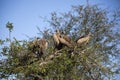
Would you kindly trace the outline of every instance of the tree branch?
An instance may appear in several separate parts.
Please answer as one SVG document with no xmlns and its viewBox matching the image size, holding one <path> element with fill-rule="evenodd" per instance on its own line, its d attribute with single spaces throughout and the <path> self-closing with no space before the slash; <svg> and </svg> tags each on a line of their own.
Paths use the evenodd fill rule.
<svg viewBox="0 0 120 80">
<path fill-rule="evenodd" d="M 30 74 L 30 76 L 35 78 L 35 80 L 42 80 L 44 79 L 40 76 L 36 74 Z"/>
</svg>

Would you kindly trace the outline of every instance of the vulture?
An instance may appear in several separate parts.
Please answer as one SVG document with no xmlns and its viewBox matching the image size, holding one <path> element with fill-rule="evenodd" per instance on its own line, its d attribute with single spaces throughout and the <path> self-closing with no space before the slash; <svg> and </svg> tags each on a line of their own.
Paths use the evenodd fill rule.
<svg viewBox="0 0 120 80">
<path fill-rule="evenodd" d="M 42 39 L 38 38 L 34 40 L 33 43 L 34 46 L 33 49 L 37 55 L 38 58 L 43 55 L 45 51 L 48 47 L 48 41 L 47 43 L 46 39 Z"/>
<path fill-rule="evenodd" d="M 59 50 L 63 48 L 64 46 L 71 47 L 72 47 L 71 40 L 71 38 L 63 33 L 63 31 L 61 34 L 59 30 L 56 30 L 56 33 L 53 34 L 53 38 L 55 46 L 56 49 Z"/>
<path fill-rule="evenodd" d="M 63 45 L 60 41 L 59 39 L 60 35 L 60 31 L 58 30 L 57 29 L 53 35 L 53 38 L 55 49 L 59 50 L 62 49 Z"/>
<path fill-rule="evenodd" d="M 59 41 L 64 45 L 68 47 L 72 47 L 71 39 L 67 34 L 66 36 L 64 32 L 63 31 L 59 38 Z"/>
<path fill-rule="evenodd" d="M 86 45 L 89 41 L 91 37 L 91 33 L 87 34 L 89 35 L 83 36 L 82 36 L 76 40 L 76 43 L 79 45 L 85 44 Z"/>
</svg>

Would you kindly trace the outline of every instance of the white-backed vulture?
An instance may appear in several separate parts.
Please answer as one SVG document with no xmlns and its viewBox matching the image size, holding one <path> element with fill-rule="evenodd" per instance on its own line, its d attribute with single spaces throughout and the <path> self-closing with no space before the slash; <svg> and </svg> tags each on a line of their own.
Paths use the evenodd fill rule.
<svg viewBox="0 0 120 80">
<path fill-rule="evenodd" d="M 83 36 L 81 37 L 77 40 L 76 41 L 78 45 L 85 44 L 86 45 L 89 41 L 91 37 L 91 33 L 87 34 L 89 35 Z"/>
<path fill-rule="evenodd" d="M 57 31 L 53 34 L 53 37 L 55 49 L 59 50 L 62 49 L 63 45 L 63 44 L 60 43 L 59 39 L 60 35 L 60 31 L 59 30 L 55 30 Z"/>
<path fill-rule="evenodd" d="M 40 39 L 38 38 L 34 40 L 33 43 L 34 47 L 33 48 L 34 52 L 36 53 L 38 58 L 44 54 L 46 49 L 48 48 L 48 42 L 44 39 Z"/>
<path fill-rule="evenodd" d="M 48 43 L 45 39 L 41 39 L 39 40 L 40 48 L 42 51 L 47 49 L 48 47 Z"/>
<path fill-rule="evenodd" d="M 67 35 L 66 35 L 62 32 L 61 36 L 59 38 L 60 42 L 64 45 L 68 47 L 72 47 L 71 40 L 71 38 Z"/>
<path fill-rule="evenodd" d="M 53 34 L 53 36 L 55 47 L 58 51 L 59 50 L 63 48 L 64 46 L 71 47 L 72 47 L 71 40 L 71 38 L 67 35 L 64 34 L 64 32 L 59 33 L 61 32 L 58 30 L 57 29 L 55 34 Z"/>
</svg>

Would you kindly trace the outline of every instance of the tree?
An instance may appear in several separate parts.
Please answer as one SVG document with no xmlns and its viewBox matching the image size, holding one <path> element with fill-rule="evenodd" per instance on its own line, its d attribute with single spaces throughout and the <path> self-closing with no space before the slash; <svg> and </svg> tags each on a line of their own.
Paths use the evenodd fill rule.
<svg viewBox="0 0 120 80">
<path fill-rule="evenodd" d="M 8 22 L 6 25 L 6 28 L 10 29 L 9 30 L 9 39 L 11 43 L 11 33 L 13 29 L 13 27 L 12 23 Z"/>
<path fill-rule="evenodd" d="M 113 13 L 113 16 L 108 14 L 108 11 L 105 10 L 100 8 L 96 5 L 89 5 L 85 6 L 73 6 L 71 11 L 67 12 L 68 13 L 63 13 L 59 15 L 58 14 L 54 12 L 51 15 L 51 19 L 47 22 L 49 22 L 52 29 L 51 31 L 58 29 L 63 31 L 72 38 L 72 44 L 74 44 L 71 48 L 65 47 L 60 50 L 54 51 L 54 46 L 53 42 L 52 35 L 49 28 L 47 31 L 43 31 L 43 37 L 48 39 L 49 41 L 49 47 L 44 55 L 38 61 L 37 59 L 34 52 L 32 52 L 32 43 L 34 40 L 24 41 L 20 41 L 14 38 L 14 39 L 9 46 L 5 47 L 2 48 L 2 52 L 0 52 L 8 58 L 4 60 L 0 66 L 1 75 L 2 77 L 6 77 L 9 75 L 13 74 L 17 74 L 17 78 L 37 79 L 42 80 L 50 79 L 61 80 L 95 80 L 112 79 L 115 74 L 119 74 L 120 70 L 119 66 L 120 66 L 119 60 L 120 52 L 119 48 L 120 40 L 120 33 L 115 30 L 118 27 L 119 23 L 120 15 L 116 13 L 118 12 Z M 75 40 L 81 36 L 86 35 L 88 35 L 90 32 L 92 35 L 91 39 L 85 44 L 78 46 Z M 24 77 L 19 76 L 22 74 Z M 112 14 L 111 11 L 109 14 Z"/>
</svg>

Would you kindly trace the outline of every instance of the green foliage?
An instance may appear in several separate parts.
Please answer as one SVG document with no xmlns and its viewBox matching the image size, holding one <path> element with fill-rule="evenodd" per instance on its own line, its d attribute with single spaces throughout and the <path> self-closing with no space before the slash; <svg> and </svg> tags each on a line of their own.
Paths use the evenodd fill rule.
<svg viewBox="0 0 120 80">
<path fill-rule="evenodd" d="M 49 47 L 46 52 L 42 57 L 38 60 L 36 56 L 36 52 L 33 52 L 33 43 L 34 39 L 32 40 L 24 41 L 26 40 L 20 41 L 15 38 L 9 45 L 7 45 L 3 46 L 1 52 L 2 55 L 7 56 L 7 59 L 3 60 L 1 65 L 0 66 L 0 71 L 4 77 L 9 77 L 5 75 L 16 74 L 19 76 L 20 73 L 24 75 L 24 79 L 28 78 L 29 79 L 42 79 L 47 80 L 45 79 L 51 80 L 49 79 L 56 80 L 90 80 L 88 79 L 95 80 L 102 80 L 106 78 L 108 79 L 112 78 L 115 74 L 119 74 L 119 61 L 118 56 L 120 56 L 119 43 L 120 45 L 120 33 L 117 32 L 113 29 L 116 29 L 119 24 L 118 20 L 120 17 L 115 12 L 115 16 L 109 16 L 107 15 L 107 11 L 100 8 L 96 5 L 91 6 L 86 5 L 88 6 L 73 6 L 71 11 L 67 13 L 58 14 L 54 12 L 54 13 L 51 14 L 51 20 L 48 21 L 50 24 L 53 30 L 48 29 L 42 32 L 38 29 L 44 38 L 46 38 L 49 42 Z M 74 45 L 72 48 L 65 47 L 59 51 L 55 51 L 52 36 L 51 38 L 53 32 L 52 31 L 56 29 L 59 29 L 65 31 L 65 33 L 71 37 Z M 92 37 L 88 44 L 86 45 L 82 45 L 78 47 L 75 41 L 79 36 L 90 34 L 88 33 L 92 33 Z M 13 28 L 12 23 L 7 22 L 7 29 L 8 27 L 10 32 L 11 32 Z M 0 40 L 1 45 L 4 45 L 5 41 L 4 40 Z M 7 44 L 7 39 L 6 42 Z"/>
<path fill-rule="evenodd" d="M 10 32 L 13 30 L 13 26 L 12 23 L 8 22 L 6 25 L 6 28 L 8 28 Z"/>
</svg>

